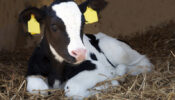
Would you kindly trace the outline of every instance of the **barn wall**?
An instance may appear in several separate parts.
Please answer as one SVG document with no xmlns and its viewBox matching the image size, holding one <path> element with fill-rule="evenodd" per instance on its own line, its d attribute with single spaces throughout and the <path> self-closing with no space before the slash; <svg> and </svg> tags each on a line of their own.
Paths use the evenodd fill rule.
<svg viewBox="0 0 175 100">
<path fill-rule="evenodd" d="M 86 25 L 85 30 L 86 33 L 93 33 L 100 32 L 98 31 L 104 32 L 110 35 L 116 36 L 120 34 L 121 35 L 126 35 L 133 36 L 135 32 L 143 32 L 149 28 L 151 26 L 155 26 L 168 21 L 170 20 L 174 20 L 175 18 L 175 11 L 174 13 L 175 5 L 175 0 L 122 0 L 105 0 L 109 2 L 108 3 L 107 7 L 100 14 L 100 22 L 98 23 L 93 24 L 89 25 Z M 40 7 L 44 5 L 48 5 L 54 0 L 0 0 L 0 13 L 1 11 L 0 18 L 0 51 L 3 49 L 11 51 L 15 49 L 17 47 L 28 47 L 28 45 L 33 46 L 34 41 L 38 40 L 38 37 L 29 38 L 23 34 L 18 23 L 18 16 L 21 11 L 25 8 L 29 6 L 35 6 Z M 75 0 L 78 1 L 84 1 L 82 0 Z"/>
<path fill-rule="evenodd" d="M 18 24 L 18 19 L 17 21 L 19 11 L 24 8 L 24 3 L 23 1 L 25 0 L 0 0 L 0 13 L 1 11 L 0 18 L 0 50 L 4 49 L 8 50 L 12 50 L 15 46 L 15 41 L 17 37 L 18 27 L 17 28 Z"/>
<path fill-rule="evenodd" d="M 107 0 L 108 2 L 107 8 L 99 15 L 101 15 L 101 19 L 99 23 L 93 25 L 89 25 L 86 27 L 86 31 L 91 32 L 89 33 L 101 31 L 115 36 L 120 34 L 121 35 L 130 35 L 130 36 L 134 35 L 135 32 L 143 32 L 149 28 L 151 26 L 155 26 L 166 22 L 170 20 L 174 20 L 175 18 L 175 0 Z"/>
<path fill-rule="evenodd" d="M 25 34 L 24 36 L 19 29 L 18 18 L 20 12 L 24 9 L 29 6 L 36 6 L 41 7 L 43 5 L 49 4 L 50 1 L 54 1 L 52 0 L 20 0 L 0 0 L 0 13 L 1 11 L 0 18 L 0 51 L 3 50 L 13 51 L 15 49 L 16 45 L 21 45 L 23 46 L 26 42 Z M 22 41 L 19 41 L 20 40 Z"/>
</svg>

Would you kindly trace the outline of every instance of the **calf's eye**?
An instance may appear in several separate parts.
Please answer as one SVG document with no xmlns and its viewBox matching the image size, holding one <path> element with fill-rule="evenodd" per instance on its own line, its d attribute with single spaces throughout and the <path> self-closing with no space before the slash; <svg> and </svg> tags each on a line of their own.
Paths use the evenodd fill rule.
<svg viewBox="0 0 175 100">
<path fill-rule="evenodd" d="M 52 24 L 51 26 L 51 30 L 55 32 L 57 31 L 58 27 L 56 24 Z"/>
</svg>

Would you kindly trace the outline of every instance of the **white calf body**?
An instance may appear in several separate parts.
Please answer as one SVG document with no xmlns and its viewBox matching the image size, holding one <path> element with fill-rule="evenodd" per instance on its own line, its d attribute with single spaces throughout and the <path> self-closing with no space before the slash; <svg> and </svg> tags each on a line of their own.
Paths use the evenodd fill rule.
<svg viewBox="0 0 175 100">
<path fill-rule="evenodd" d="M 66 96 L 70 97 L 71 96 L 72 96 L 77 99 L 78 95 L 80 99 L 82 97 L 87 97 L 95 92 L 91 92 L 87 90 L 91 88 L 92 88 L 99 82 L 101 82 L 107 79 L 110 79 L 116 77 L 121 76 L 125 74 L 137 75 L 144 72 L 147 72 L 151 71 L 151 67 L 153 66 L 149 61 L 147 57 L 144 55 L 139 54 L 138 52 L 134 50 L 128 45 L 118 40 L 108 36 L 102 33 L 99 33 L 94 36 L 99 40 L 99 46 L 102 52 L 98 52 L 98 50 L 96 50 L 94 46 L 92 46 L 89 40 L 90 40 L 85 34 L 83 39 L 85 46 L 88 52 L 87 55 L 87 60 L 92 60 L 92 62 L 96 65 L 96 69 L 91 71 L 85 71 L 81 72 L 69 80 L 67 82 L 65 88 Z M 97 61 L 93 61 L 89 55 L 90 53 L 94 53 L 96 56 L 98 60 Z M 119 84 L 116 80 L 111 82 L 113 86 L 114 85 L 118 85 Z M 108 58 L 111 63 L 115 66 L 117 66 L 115 68 L 105 59 Z M 100 89 L 99 87 L 96 89 Z"/>
</svg>

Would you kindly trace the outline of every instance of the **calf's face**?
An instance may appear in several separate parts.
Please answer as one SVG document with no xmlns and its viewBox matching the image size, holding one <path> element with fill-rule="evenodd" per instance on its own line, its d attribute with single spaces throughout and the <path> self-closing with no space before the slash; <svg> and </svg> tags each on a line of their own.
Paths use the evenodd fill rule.
<svg viewBox="0 0 175 100">
<path fill-rule="evenodd" d="M 82 33 L 81 29 L 82 29 L 84 23 L 83 19 L 83 15 L 76 3 L 72 1 L 67 0 L 66 2 L 60 2 L 62 1 L 56 2 L 55 2 L 49 7 L 42 9 L 33 8 L 29 8 L 23 11 L 20 15 L 21 22 L 25 25 L 30 18 L 30 14 L 34 14 L 36 18 L 40 23 L 40 24 L 44 25 L 44 37 L 46 37 L 51 52 L 54 56 L 59 62 L 65 61 L 71 63 L 78 63 L 82 62 L 85 58 L 86 52 L 86 50 L 83 44 L 82 39 Z"/>
<path fill-rule="evenodd" d="M 64 2 L 52 4 L 48 10 L 47 16 L 46 19 L 46 32 L 45 34 L 47 39 L 49 43 L 50 49 L 51 51 L 59 61 L 61 61 L 65 60 L 72 63 L 78 63 L 84 60 L 85 58 L 86 50 L 83 44 L 82 39 L 82 33 L 81 31 L 83 20 L 82 21 L 83 16 L 79 8 L 76 3 L 71 1 L 72 2 Z"/>
</svg>

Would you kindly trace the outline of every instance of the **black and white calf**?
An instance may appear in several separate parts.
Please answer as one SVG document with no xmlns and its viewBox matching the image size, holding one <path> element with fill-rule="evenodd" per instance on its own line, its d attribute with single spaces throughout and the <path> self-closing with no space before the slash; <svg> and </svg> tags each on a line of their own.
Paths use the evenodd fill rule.
<svg viewBox="0 0 175 100">
<path fill-rule="evenodd" d="M 89 2 L 97 2 L 102 0 L 94 0 L 90 1 L 78 6 L 74 1 L 70 0 L 58 0 L 51 5 L 51 6 L 40 9 L 34 8 L 30 8 L 23 11 L 20 16 L 20 20 L 25 26 L 30 17 L 31 13 L 35 14 L 36 18 L 44 27 L 43 35 L 42 39 L 40 43 L 36 48 L 33 54 L 30 59 L 28 68 L 27 77 L 27 90 L 31 93 L 37 93 L 40 91 L 33 91 L 36 90 L 42 90 L 56 88 L 64 88 L 65 92 L 65 95 L 69 97 L 73 96 L 77 96 L 86 97 L 94 93 L 87 90 L 93 88 L 97 83 L 105 80 L 111 78 L 124 75 L 124 74 L 128 73 L 132 75 L 136 75 L 140 73 L 145 72 L 151 71 L 151 67 L 152 65 L 146 56 L 140 54 L 125 43 L 101 33 L 93 35 L 87 34 L 82 34 L 82 31 L 84 23 L 84 19 L 83 12 Z M 112 85 L 119 85 L 118 81 L 112 81 Z M 38 76 L 44 76 L 48 80 L 45 80 Z M 39 92 L 45 94 L 48 92 L 42 91 Z"/>
</svg>

